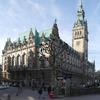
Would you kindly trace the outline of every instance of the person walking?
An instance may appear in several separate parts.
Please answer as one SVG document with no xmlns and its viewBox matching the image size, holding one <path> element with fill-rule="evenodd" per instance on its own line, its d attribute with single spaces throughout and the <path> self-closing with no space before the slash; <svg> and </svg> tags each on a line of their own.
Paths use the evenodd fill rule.
<svg viewBox="0 0 100 100">
<path fill-rule="evenodd" d="M 46 98 L 48 94 L 45 86 L 43 88 L 43 93 L 41 94 L 43 94 L 42 98 L 45 99 Z"/>
<path fill-rule="evenodd" d="M 20 91 L 19 91 L 21 95 L 23 92 L 22 87 L 22 83 L 21 81 L 19 85 Z"/>
<path fill-rule="evenodd" d="M 48 91 L 48 95 L 49 95 L 51 91 L 51 87 L 50 85 L 47 89 Z"/>
<path fill-rule="evenodd" d="M 19 81 L 17 84 L 17 91 L 16 96 L 17 96 L 22 93 L 22 85 Z"/>
<path fill-rule="evenodd" d="M 20 95 L 19 94 L 19 82 L 15 83 L 17 84 L 17 89 L 16 96 Z"/>
<path fill-rule="evenodd" d="M 39 99 L 41 99 L 43 90 L 42 89 L 42 88 L 43 87 L 39 88 L 38 93 L 39 95 Z"/>
<path fill-rule="evenodd" d="M 11 100 L 11 95 L 9 94 L 8 93 L 7 100 Z"/>
</svg>

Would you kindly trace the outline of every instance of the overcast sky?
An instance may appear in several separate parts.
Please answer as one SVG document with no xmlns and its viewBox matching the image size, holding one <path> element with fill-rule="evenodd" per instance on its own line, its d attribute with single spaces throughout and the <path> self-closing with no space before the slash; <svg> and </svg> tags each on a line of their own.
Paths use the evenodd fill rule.
<svg viewBox="0 0 100 100">
<path fill-rule="evenodd" d="M 61 39 L 68 43 L 70 46 L 72 42 L 72 29 L 73 25 L 76 20 L 76 13 L 78 8 L 79 2 L 79 0 L 0 0 L 0 56 L 1 54 L 5 44 L 5 42 L 10 36 L 11 40 L 15 40 L 18 36 L 18 34 L 22 33 L 32 27 L 36 27 L 38 31 L 41 31 L 52 27 L 52 26 L 56 17 L 59 29 Z M 100 54 L 100 13 L 100 0 L 83 0 L 83 3 L 86 15 L 86 18 L 88 22 L 89 38 L 89 60 L 93 62 L 95 59 L 96 65 L 96 70 L 99 70 L 100 68 L 100 60 L 99 62 Z M 2 61 L 3 60 L 0 60 L 0 64 Z M 1 59 L 3 57 L 0 57 L 0 58 Z"/>
</svg>

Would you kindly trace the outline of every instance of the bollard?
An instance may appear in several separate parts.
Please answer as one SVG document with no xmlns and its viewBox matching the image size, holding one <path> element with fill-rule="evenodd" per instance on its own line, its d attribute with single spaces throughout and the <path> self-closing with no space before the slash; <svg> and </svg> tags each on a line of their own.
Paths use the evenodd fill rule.
<svg viewBox="0 0 100 100">
<path fill-rule="evenodd" d="M 7 100 L 11 100 L 11 95 L 8 94 L 7 99 Z"/>
</svg>

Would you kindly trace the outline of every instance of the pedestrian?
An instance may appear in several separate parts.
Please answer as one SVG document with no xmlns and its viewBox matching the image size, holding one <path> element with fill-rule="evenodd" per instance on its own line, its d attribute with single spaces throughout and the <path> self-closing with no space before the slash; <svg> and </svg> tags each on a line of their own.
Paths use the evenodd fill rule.
<svg viewBox="0 0 100 100">
<path fill-rule="evenodd" d="M 42 98 L 45 99 L 47 95 L 46 87 L 44 85 L 43 90 L 43 94 Z"/>
<path fill-rule="evenodd" d="M 19 91 L 21 95 L 22 93 L 22 83 L 21 81 L 19 85 L 20 91 Z"/>
<path fill-rule="evenodd" d="M 11 95 L 8 94 L 7 99 L 7 100 L 11 100 Z"/>
<path fill-rule="evenodd" d="M 22 93 L 22 85 L 19 81 L 17 84 L 17 91 L 16 96 L 17 96 Z"/>
<path fill-rule="evenodd" d="M 19 94 L 20 86 L 19 87 L 19 82 L 17 82 L 17 89 L 16 96 L 20 95 Z"/>
<path fill-rule="evenodd" d="M 48 97 L 51 91 L 51 86 L 49 86 L 47 90 L 48 90 Z"/>
<path fill-rule="evenodd" d="M 43 92 L 42 88 L 43 87 L 39 88 L 38 92 L 39 96 L 39 100 L 42 96 L 42 92 Z"/>
<path fill-rule="evenodd" d="M 54 96 L 54 91 L 52 89 L 51 92 L 49 94 L 49 98 L 52 98 L 53 100 Z"/>
</svg>

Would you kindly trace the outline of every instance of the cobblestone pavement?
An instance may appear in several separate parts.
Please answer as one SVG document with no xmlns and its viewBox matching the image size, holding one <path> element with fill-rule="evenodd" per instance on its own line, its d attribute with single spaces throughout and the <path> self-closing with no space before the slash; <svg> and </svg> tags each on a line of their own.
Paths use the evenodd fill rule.
<svg viewBox="0 0 100 100">
<path fill-rule="evenodd" d="M 9 88 L 11 89 L 0 90 L 0 99 L 3 100 L 51 100 L 49 97 L 48 99 L 47 92 L 44 93 L 40 99 L 39 99 L 37 91 L 32 91 L 32 90 L 28 88 L 25 88 L 21 91 L 23 92 L 18 94 L 20 95 L 16 96 L 17 90 L 17 88 Z M 71 97 L 62 98 L 52 99 L 55 100 L 100 100 L 100 95 L 89 95 L 85 96 Z M 11 96 L 11 98 L 10 99 L 6 99 L 8 98 L 7 95 L 10 94 Z"/>
</svg>

